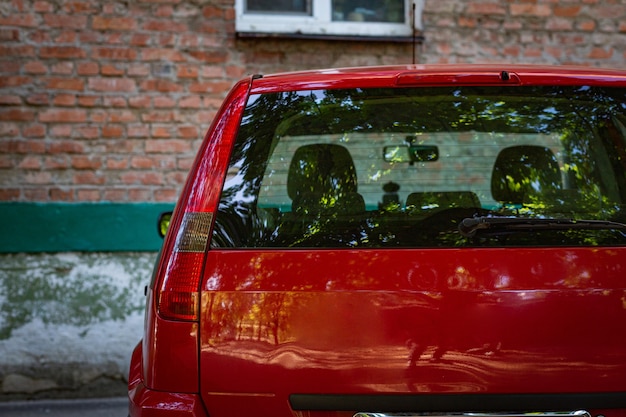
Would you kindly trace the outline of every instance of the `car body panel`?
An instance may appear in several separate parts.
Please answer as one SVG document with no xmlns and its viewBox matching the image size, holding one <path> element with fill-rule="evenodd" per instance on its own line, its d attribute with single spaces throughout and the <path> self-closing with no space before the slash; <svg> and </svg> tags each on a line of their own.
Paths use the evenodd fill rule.
<svg viewBox="0 0 626 417">
<path fill-rule="evenodd" d="M 251 413 L 255 411 L 240 400 L 246 395 L 265 402 L 267 408 L 285 411 L 289 395 L 317 393 L 352 394 L 467 394 L 600 393 L 626 390 L 626 286 L 623 281 L 626 264 L 626 248 L 575 248 L 558 250 L 536 248 L 532 249 L 451 249 L 368 251 L 211 251 L 203 284 L 201 328 L 201 391 L 210 412 L 212 403 Z"/>
<path fill-rule="evenodd" d="M 419 86 L 444 85 L 466 85 L 485 84 L 486 80 L 500 85 L 504 82 L 498 76 L 503 71 L 517 75 L 508 82 L 515 85 L 607 85 L 624 86 L 626 82 L 623 71 L 619 70 L 561 66 L 561 67 L 501 64 L 503 65 L 416 65 L 334 69 L 276 74 L 259 77 L 253 81 L 250 93 L 256 94 L 296 90 L 317 89 L 398 87 L 398 79 L 403 76 L 412 75 L 416 77 L 414 85 Z"/>
</svg>

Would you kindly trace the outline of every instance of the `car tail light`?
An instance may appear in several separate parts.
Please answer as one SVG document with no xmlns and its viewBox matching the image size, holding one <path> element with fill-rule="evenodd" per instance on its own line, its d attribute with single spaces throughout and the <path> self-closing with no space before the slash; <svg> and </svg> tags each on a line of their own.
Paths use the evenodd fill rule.
<svg viewBox="0 0 626 417">
<path fill-rule="evenodd" d="M 199 317 L 199 292 L 205 258 L 208 247 L 213 215 L 216 210 L 233 142 L 236 135 L 250 82 L 241 82 L 234 89 L 217 116 L 215 121 L 203 143 L 192 169 L 171 221 L 169 232 L 166 236 L 157 274 L 157 311 L 160 317 L 171 320 L 186 321 L 197 321 Z"/>
<path fill-rule="evenodd" d="M 163 318 L 186 320 L 198 320 L 198 290 L 199 280 L 201 276 L 212 218 L 212 213 L 202 213 L 190 212 L 184 214 L 164 276 L 159 294 L 159 312 Z"/>
</svg>

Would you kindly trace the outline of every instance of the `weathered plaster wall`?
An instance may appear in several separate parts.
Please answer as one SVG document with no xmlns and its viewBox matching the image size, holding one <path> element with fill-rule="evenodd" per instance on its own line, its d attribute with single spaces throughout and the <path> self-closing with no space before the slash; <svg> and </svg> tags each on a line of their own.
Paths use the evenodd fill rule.
<svg viewBox="0 0 626 417">
<path fill-rule="evenodd" d="M 104 396 L 125 394 L 130 353 L 142 336 L 144 305 L 144 287 L 149 281 L 155 253 L 63 253 L 59 254 L 25 254 L 3 255 L 0 262 L 0 367 L 0 399 L 70 396 Z"/>
</svg>

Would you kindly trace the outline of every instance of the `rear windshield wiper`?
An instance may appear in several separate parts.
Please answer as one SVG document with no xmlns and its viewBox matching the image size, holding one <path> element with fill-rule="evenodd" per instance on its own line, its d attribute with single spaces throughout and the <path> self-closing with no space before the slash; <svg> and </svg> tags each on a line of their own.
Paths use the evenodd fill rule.
<svg viewBox="0 0 626 417">
<path fill-rule="evenodd" d="M 495 217 L 483 216 L 481 217 L 467 218 L 463 219 L 459 225 L 459 232 L 466 237 L 473 237 L 479 233 L 485 232 L 489 234 L 512 231 L 558 230 L 585 229 L 612 230 L 626 230 L 626 224 L 611 221 L 597 220 L 562 219 L 556 218 L 530 218 L 508 217 Z"/>
</svg>

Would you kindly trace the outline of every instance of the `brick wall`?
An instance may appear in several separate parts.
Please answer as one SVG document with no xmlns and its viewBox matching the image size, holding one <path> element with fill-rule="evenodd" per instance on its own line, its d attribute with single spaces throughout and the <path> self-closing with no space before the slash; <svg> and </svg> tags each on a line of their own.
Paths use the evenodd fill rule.
<svg viewBox="0 0 626 417">
<path fill-rule="evenodd" d="M 0 3 L 0 201 L 133 202 L 174 202 L 199 143 L 227 91 L 235 81 L 247 74 L 324 67 L 403 63 L 411 62 L 412 48 L 410 43 L 266 39 L 239 39 L 235 38 L 233 0 L 184 1 L 180 0 L 142 0 L 130 2 L 97 0 L 6 0 Z M 418 48 L 417 59 L 420 63 L 457 62 L 511 62 L 594 65 L 608 67 L 623 67 L 626 60 L 626 0 L 535 1 L 505 1 L 425 0 L 423 44 Z"/>
</svg>

